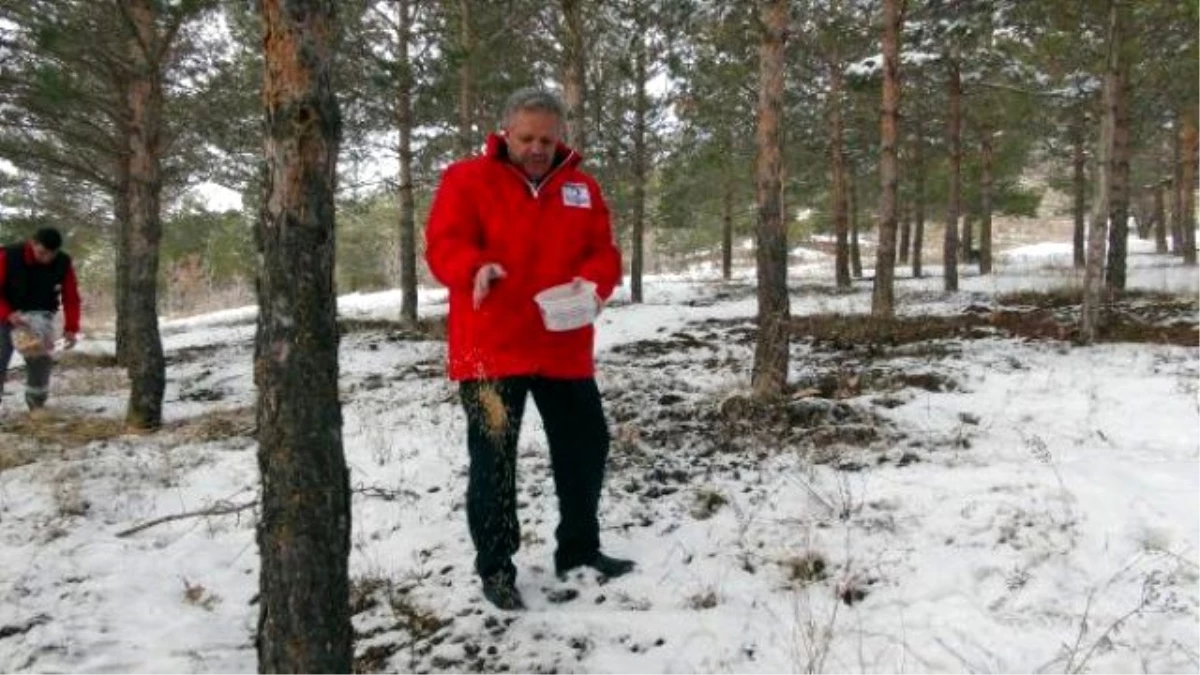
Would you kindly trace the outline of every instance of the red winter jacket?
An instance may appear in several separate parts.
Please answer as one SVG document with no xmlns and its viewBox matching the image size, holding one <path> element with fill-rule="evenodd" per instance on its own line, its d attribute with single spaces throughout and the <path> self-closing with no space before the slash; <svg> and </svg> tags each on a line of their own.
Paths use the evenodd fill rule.
<svg viewBox="0 0 1200 675">
<path fill-rule="evenodd" d="M 582 277 L 595 283 L 599 297 L 608 299 L 621 276 L 620 254 L 613 242 L 609 212 L 596 181 L 578 168 L 582 157 L 560 143 L 554 167 L 537 188 L 531 185 L 519 167 L 507 161 L 507 146 L 503 136 L 491 135 L 484 155 L 458 162 L 446 169 L 432 205 L 426 229 L 426 260 L 434 276 L 449 288 L 448 347 L 448 376 L 453 380 L 485 379 L 524 375 L 538 375 L 555 378 L 584 378 L 593 376 L 593 326 L 562 332 L 547 332 L 533 297 L 538 291 Z M 508 275 L 494 282 L 478 310 L 472 306 L 474 276 L 482 264 L 499 263 Z"/>
</svg>

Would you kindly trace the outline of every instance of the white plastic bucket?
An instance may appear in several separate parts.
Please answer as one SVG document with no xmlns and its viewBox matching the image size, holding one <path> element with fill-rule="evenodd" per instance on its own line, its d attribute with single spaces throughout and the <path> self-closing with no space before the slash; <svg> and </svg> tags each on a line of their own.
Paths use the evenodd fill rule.
<svg viewBox="0 0 1200 675">
<path fill-rule="evenodd" d="M 53 315 L 45 312 L 24 312 L 20 314 L 25 321 L 25 325 L 14 327 L 11 333 L 12 342 L 16 350 L 25 358 L 34 358 L 49 355 L 54 351 L 54 324 Z"/>
<path fill-rule="evenodd" d="M 591 324 L 597 316 L 599 303 L 596 293 L 596 284 L 586 280 L 579 280 L 545 289 L 534 296 L 542 315 L 546 330 L 558 332 L 578 329 Z"/>
</svg>

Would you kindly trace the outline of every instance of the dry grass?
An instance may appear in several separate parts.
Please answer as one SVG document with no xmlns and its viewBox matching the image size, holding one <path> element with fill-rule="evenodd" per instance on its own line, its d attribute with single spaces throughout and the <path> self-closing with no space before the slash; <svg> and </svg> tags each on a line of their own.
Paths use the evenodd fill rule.
<svg viewBox="0 0 1200 675">
<path fill-rule="evenodd" d="M 0 434 L 10 434 L 29 439 L 41 445 L 65 448 L 80 447 L 96 441 L 113 439 L 131 433 L 126 429 L 124 420 L 115 418 L 92 415 L 84 415 L 58 410 L 47 409 L 33 413 L 13 417 L 0 424 Z"/>
<path fill-rule="evenodd" d="M 129 384 L 127 373 L 122 369 L 114 367 L 97 367 L 64 372 L 53 380 L 55 395 L 82 396 L 95 396 L 109 394 L 128 390 Z"/>
<path fill-rule="evenodd" d="M 47 409 L 30 414 L 14 416 L 0 423 L 0 471 L 34 462 L 45 448 L 66 449 L 81 447 L 94 442 L 109 440 L 128 435 L 141 435 L 145 433 L 127 427 L 123 418 L 89 415 L 59 410 Z M 216 411 L 169 424 L 162 430 L 181 442 L 209 442 L 227 438 L 253 436 L 256 428 L 255 409 L 252 405 L 236 409 Z M 6 436 L 13 437 L 12 441 L 5 441 Z"/>
<path fill-rule="evenodd" d="M 213 411 L 168 425 L 166 430 L 179 439 L 188 442 L 209 442 L 228 438 L 253 436 L 256 432 L 256 410 L 254 405 L 233 409 Z"/>
<path fill-rule="evenodd" d="M 36 461 L 41 453 L 39 447 L 27 443 L 23 444 L 19 443 L 7 442 L 4 434 L 0 434 L 0 472 L 32 463 Z"/>
</svg>

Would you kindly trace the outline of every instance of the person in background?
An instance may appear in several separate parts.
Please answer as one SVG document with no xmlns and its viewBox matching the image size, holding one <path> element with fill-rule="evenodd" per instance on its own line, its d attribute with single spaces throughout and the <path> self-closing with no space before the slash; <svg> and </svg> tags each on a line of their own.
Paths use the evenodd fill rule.
<svg viewBox="0 0 1200 675">
<path fill-rule="evenodd" d="M 61 306 L 64 316 L 64 342 L 67 349 L 75 345 L 80 323 L 80 298 L 76 276 L 70 256 L 61 250 L 63 238 L 57 229 L 47 227 L 38 230 L 29 240 L 5 246 L 0 257 L 0 365 L 0 375 L 6 373 L 14 350 L 14 333 L 24 329 L 39 329 L 39 320 L 53 317 Z M 30 410 L 42 409 L 48 399 L 52 362 L 50 349 L 39 349 L 26 358 L 27 385 L 24 397 Z M 5 377 L 0 376 L 0 393 L 2 397 Z M 49 335 L 37 335 L 42 339 L 48 339 Z"/>
<path fill-rule="evenodd" d="M 609 446 L 609 433 L 594 373 L 594 326 L 559 332 L 546 330 L 533 295 L 561 283 L 594 283 L 598 311 L 621 278 L 621 260 L 613 241 L 609 211 L 596 181 L 580 169 L 581 156 L 561 142 L 565 109 L 557 96 L 539 89 L 523 89 L 510 96 L 504 112 L 503 132 L 488 137 L 485 154 L 452 164 L 444 173 L 434 199 L 426 229 L 426 260 L 434 276 L 449 289 L 448 377 L 458 383 L 467 421 L 467 443 L 470 461 L 467 501 L 468 526 L 476 549 L 475 568 L 481 579 L 484 596 L 500 609 L 519 610 L 525 606 L 515 583 L 516 569 L 511 561 L 520 544 L 516 491 L 516 450 L 526 397 L 531 393 L 545 426 L 560 513 L 554 562 L 557 575 L 585 565 L 610 578 L 632 571 L 634 563 L 601 553 L 597 512 Z"/>
</svg>

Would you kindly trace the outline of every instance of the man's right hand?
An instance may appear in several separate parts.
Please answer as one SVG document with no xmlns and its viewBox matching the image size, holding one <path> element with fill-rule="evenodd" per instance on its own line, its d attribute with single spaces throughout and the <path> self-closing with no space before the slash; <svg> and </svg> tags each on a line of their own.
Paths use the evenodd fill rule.
<svg viewBox="0 0 1200 675">
<path fill-rule="evenodd" d="M 486 263 L 479 268 L 474 278 L 473 299 L 474 308 L 478 309 L 490 290 L 490 286 L 494 281 L 505 278 L 507 276 L 506 272 L 502 266 L 496 263 Z"/>
</svg>

